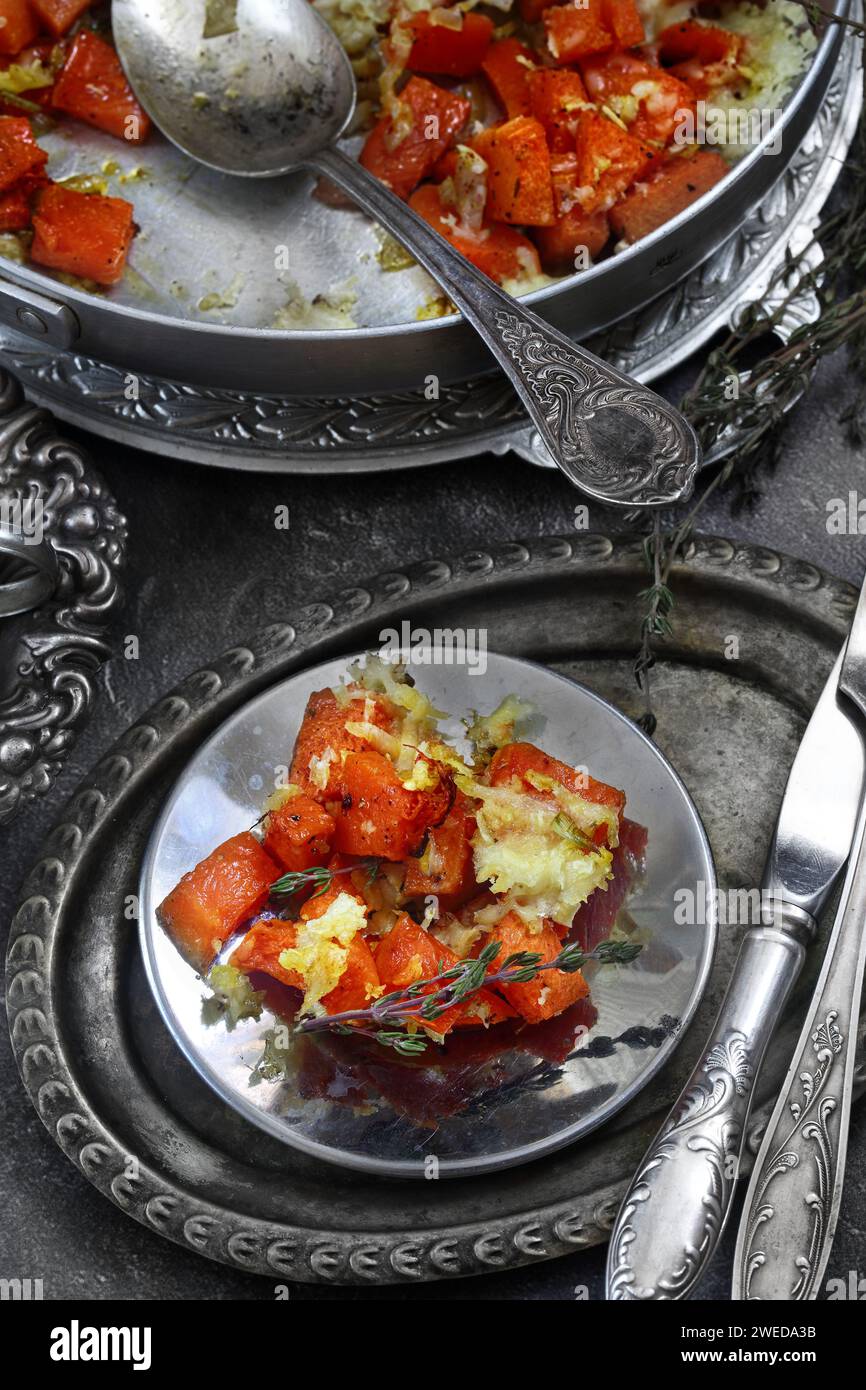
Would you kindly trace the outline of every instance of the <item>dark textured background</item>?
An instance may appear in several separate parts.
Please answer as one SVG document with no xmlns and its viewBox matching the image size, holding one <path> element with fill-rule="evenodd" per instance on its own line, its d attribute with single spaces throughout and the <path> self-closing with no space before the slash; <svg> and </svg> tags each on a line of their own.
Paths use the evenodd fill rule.
<svg viewBox="0 0 866 1390">
<path fill-rule="evenodd" d="M 577 495 L 558 474 L 487 456 L 433 469 L 356 478 L 298 478 L 232 473 L 169 462 L 90 438 L 88 447 L 130 522 L 127 604 L 116 634 L 136 633 L 141 641 L 140 661 L 112 660 L 103 673 L 96 711 L 47 804 L 29 808 L 3 835 L 0 914 L 4 938 L 19 884 L 64 798 L 123 729 L 184 674 L 305 602 L 413 560 L 571 530 Z M 42 1277 L 48 1299 L 272 1299 L 273 1281 L 230 1270 L 176 1247 L 133 1222 L 98 1194 L 51 1140 L 21 1088 L 4 1032 L 0 1044 L 0 1088 L 6 1113 L 0 1156 L 0 1277 Z M 865 457 L 847 441 L 839 416 L 860 388 L 840 355 L 825 364 L 808 398 L 797 407 L 786 429 L 782 461 L 752 511 L 732 515 L 728 500 L 715 500 L 702 517 L 701 528 L 795 553 L 859 584 L 866 562 L 866 537 L 828 535 L 826 501 L 866 487 Z M 590 1298 L 602 1297 L 604 1250 L 598 1249 L 511 1273 L 383 1291 L 293 1286 L 298 1299 L 574 1299 L 576 1286 L 588 1286 Z M 843 1211 L 828 1277 L 846 1277 L 866 1264 L 866 1109 L 855 1112 Z M 702 1298 L 727 1298 L 733 1238 L 729 1236 L 701 1290 Z M 619 521 L 593 506 L 591 530 L 616 530 Z M 274 530 L 274 507 L 283 502 L 291 508 L 291 530 Z M 690 376 L 686 371 L 664 385 L 665 393 L 677 399 Z"/>
</svg>

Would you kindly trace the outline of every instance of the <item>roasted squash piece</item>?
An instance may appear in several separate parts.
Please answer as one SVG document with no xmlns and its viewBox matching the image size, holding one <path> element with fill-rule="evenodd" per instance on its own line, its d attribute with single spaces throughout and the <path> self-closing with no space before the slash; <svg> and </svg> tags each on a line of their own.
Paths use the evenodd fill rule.
<svg viewBox="0 0 866 1390">
<path fill-rule="evenodd" d="M 30 226 L 33 214 L 33 203 L 36 192 L 47 184 L 47 178 L 40 174 L 26 176 L 11 188 L 0 194 L 0 232 L 9 232 L 23 230 Z"/>
<path fill-rule="evenodd" d="M 305 987 L 304 977 L 299 971 L 285 968 L 279 961 L 283 952 L 295 949 L 298 933 L 297 924 L 275 919 L 254 923 L 232 954 L 231 964 L 245 973 L 261 972 L 289 987 L 303 991 Z M 332 1014 L 368 1007 L 379 991 L 379 977 L 367 940 L 358 934 L 348 945 L 344 969 L 338 984 L 322 998 L 321 1003 L 327 1013 Z"/>
<path fill-rule="evenodd" d="M 309 699 L 295 744 L 290 770 L 290 781 L 299 786 L 306 795 L 322 803 L 338 800 L 342 796 L 341 775 L 343 755 L 370 747 L 362 736 L 349 733 L 346 727 L 347 722 L 368 722 L 389 731 L 394 725 L 393 713 L 384 698 L 362 692 L 355 693 L 346 703 L 338 701 L 331 689 L 313 692 Z"/>
<path fill-rule="evenodd" d="M 456 907 L 479 890 L 475 877 L 471 842 L 475 827 L 475 817 L 472 803 L 464 794 L 458 791 L 453 805 L 443 822 L 429 831 L 426 848 L 422 860 L 410 859 L 403 886 L 404 893 L 410 896 L 434 895 L 439 898 L 440 909 Z"/>
<path fill-rule="evenodd" d="M 510 227 L 488 222 L 477 234 L 455 224 L 453 210 L 442 204 L 438 187 L 426 183 L 409 198 L 409 205 L 469 260 L 492 279 L 499 283 L 539 274 L 541 269 L 536 249 L 526 236 Z"/>
<path fill-rule="evenodd" d="M 695 96 L 691 88 L 674 74 L 631 53 L 616 52 L 612 54 L 586 60 L 580 66 L 586 88 L 591 99 L 608 107 L 628 128 L 630 134 L 642 142 L 662 146 L 669 142 L 687 113 L 694 112 Z"/>
<path fill-rule="evenodd" d="M 343 794 L 341 812 L 337 821 L 334 843 L 339 853 L 399 861 L 418 851 L 428 829 L 443 820 L 449 810 L 454 794 L 450 779 L 444 776 L 437 787 L 424 791 L 406 789 L 389 759 L 375 751 L 349 753 L 343 765 L 341 779 Z"/>
<path fill-rule="evenodd" d="M 37 195 L 33 224 L 35 235 L 30 251 L 31 260 L 41 265 L 94 281 L 102 285 L 112 285 L 121 278 L 135 230 L 132 205 L 123 199 L 85 193 L 52 183 Z"/>
<path fill-rule="evenodd" d="M 488 188 L 487 211 L 492 220 L 529 226 L 551 225 L 555 219 L 549 152 L 543 125 L 534 118 L 520 116 L 482 132 L 473 138 L 472 146 L 488 164 Z"/>
<path fill-rule="evenodd" d="M 61 37 L 84 12 L 90 8 L 94 0 L 28 0 L 43 29 L 48 31 L 55 38 Z"/>
<path fill-rule="evenodd" d="M 0 54 L 13 55 L 17 54 L 37 37 L 39 30 L 39 25 L 33 9 L 28 0 L 0 0 Z"/>
<path fill-rule="evenodd" d="M 429 979 L 458 964 L 460 957 L 405 914 L 401 914 L 389 933 L 381 940 L 375 950 L 374 958 L 380 981 L 386 993 L 406 989 L 423 979 Z M 444 1036 L 455 1027 L 486 1026 L 512 1016 L 511 1010 L 491 991 L 482 988 L 464 1004 L 455 1005 L 427 1025 L 431 1031 Z M 421 991 L 425 996 L 435 992 L 436 985 Z"/>
<path fill-rule="evenodd" d="M 65 63 L 54 84 L 52 101 L 53 107 L 130 143 L 137 144 L 146 139 L 151 129 L 150 119 L 133 94 L 114 48 L 89 29 L 83 29 L 75 38 Z"/>
<path fill-rule="evenodd" d="M 547 754 L 533 744 L 515 741 L 494 753 L 488 769 L 488 780 L 493 787 L 507 785 L 514 779 L 520 781 L 522 791 L 544 800 L 550 799 L 546 791 L 533 786 L 527 775 L 533 773 L 548 777 L 586 800 L 610 809 L 621 823 L 626 801 L 625 793 Z"/>
<path fill-rule="evenodd" d="M 496 985 L 497 990 L 528 1023 L 538 1023 L 556 1016 L 589 993 L 589 987 L 580 972 L 569 973 L 552 969 L 543 971 L 530 981 Z M 492 928 L 488 940 L 501 942 L 501 949 L 490 968 L 491 973 L 503 966 L 508 956 L 521 952 L 537 953 L 545 963 L 553 960 L 561 951 L 561 940 L 550 923 L 545 922 L 539 932 L 533 932 L 517 913 L 509 912 Z"/>
<path fill-rule="evenodd" d="M 698 149 L 694 154 L 688 153 L 670 158 L 645 181 L 640 183 L 610 211 L 611 228 L 618 239 L 632 243 L 648 235 L 697 200 L 729 172 L 729 166 L 718 152 Z"/>
<path fill-rule="evenodd" d="M 575 146 L 577 157 L 577 186 L 581 189 L 580 202 L 585 211 L 592 212 L 609 208 L 650 166 L 653 156 L 649 149 L 613 121 L 596 111 L 582 111 L 576 125 Z"/>
<path fill-rule="evenodd" d="M 549 52 L 556 62 L 562 64 L 572 63 L 591 54 L 610 49 L 614 44 L 614 35 L 606 20 L 604 0 L 572 0 L 572 3 L 556 4 L 544 10 L 543 17 Z"/>
<path fill-rule="evenodd" d="M 535 68 L 535 57 L 529 48 L 513 37 L 507 37 L 492 43 L 482 64 L 482 69 L 498 99 L 504 108 L 508 118 L 532 113 L 528 82 L 529 73 Z"/>
<path fill-rule="evenodd" d="M 325 864 L 330 856 L 335 827 L 335 820 L 324 808 L 311 798 L 301 794 L 289 798 L 267 816 L 265 823 L 264 845 L 266 849 L 285 870 L 295 872 Z"/>
<path fill-rule="evenodd" d="M 462 15 L 462 26 L 457 28 L 435 22 L 429 13 L 425 12 L 413 17 L 407 26 L 413 38 L 413 42 L 406 66 L 412 73 L 439 74 L 457 78 L 466 78 L 478 72 L 489 46 L 494 27 L 493 21 L 485 16 L 470 12 Z M 460 11 L 450 11 L 456 18 Z"/>
<path fill-rule="evenodd" d="M 199 973 L 204 971 L 230 935 L 243 921 L 255 915 L 267 900 L 271 885 L 279 875 L 279 868 L 252 834 L 244 832 L 227 840 L 185 875 L 157 909 L 157 917 L 184 957 Z"/>
<path fill-rule="evenodd" d="M 554 226 L 535 228 L 533 235 L 545 271 L 552 276 L 566 275 L 586 266 L 576 266 L 578 252 L 585 253 L 592 262 L 602 253 L 610 237 L 609 214 L 603 210 L 592 213 L 585 212 L 578 206 L 574 206 L 571 210 L 559 217 Z"/>
<path fill-rule="evenodd" d="M 574 150 L 574 132 L 577 116 L 581 108 L 590 103 L 579 73 L 571 70 L 539 68 L 529 74 L 528 80 L 532 115 L 544 126 L 550 152 L 560 152 Z"/>
<path fill-rule="evenodd" d="M 18 184 L 25 177 L 40 172 L 47 161 L 48 155 L 36 143 L 28 117 L 0 116 L 0 191 L 4 191 Z"/>
<path fill-rule="evenodd" d="M 465 125 L 472 107 L 468 99 L 444 89 L 422 77 L 412 77 L 400 94 L 400 101 L 411 123 L 406 134 L 395 143 L 397 133 L 389 116 L 382 117 L 370 132 L 360 155 L 361 164 L 388 186 L 400 197 L 406 199 L 433 167 Z"/>
<path fill-rule="evenodd" d="M 603 16 L 606 27 L 612 32 L 617 44 L 623 48 L 629 48 L 643 43 L 645 38 L 644 26 L 634 0 L 603 0 Z"/>
</svg>

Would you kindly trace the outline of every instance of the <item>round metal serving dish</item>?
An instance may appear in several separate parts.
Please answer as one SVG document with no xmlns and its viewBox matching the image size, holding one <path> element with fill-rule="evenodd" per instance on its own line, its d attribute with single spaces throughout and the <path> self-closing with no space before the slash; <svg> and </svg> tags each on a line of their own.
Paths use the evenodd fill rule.
<svg viewBox="0 0 866 1390">
<path fill-rule="evenodd" d="M 203 746 L 184 769 L 158 819 L 143 864 L 139 894 L 141 943 L 149 979 L 163 1018 L 186 1057 L 218 1096 L 261 1129 L 308 1154 L 356 1170 L 403 1177 L 427 1178 L 432 1159 L 441 1177 L 489 1172 L 539 1158 L 591 1132 L 635 1098 L 669 1058 L 700 1002 L 712 962 L 717 929 L 712 912 L 702 924 L 677 925 L 677 893 L 683 884 L 716 884 L 708 841 L 691 798 L 668 760 L 638 727 L 602 698 L 536 663 L 485 652 L 485 668 L 412 662 L 413 678 L 437 708 L 452 711 L 441 727 L 464 755 L 469 752 L 459 714 L 471 708 L 492 709 L 513 693 L 535 708 L 525 734 L 574 766 L 589 763 L 595 775 L 627 790 L 629 816 L 649 829 L 645 870 L 630 892 L 618 924 L 644 944 L 635 962 L 612 969 L 587 968 L 590 996 L 550 1023 L 515 1032 L 465 1035 L 411 1062 L 354 1040 L 286 1036 L 278 1076 L 263 1080 L 256 1068 L 283 1019 L 269 1010 L 228 1030 L 202 1006 L 209 992 L 158 922 L 155 909 L 185 873 L 228 837 L 257 822 L 278 761 L 292 748 L 310 694 L 341 682 L 350 661 L 344 657 L 300 672 L 241 707 Z"/>
<path fill-rule="evenodd" d="M 214 388 L 315 396 L 351 395 L 416 388 L 430 375 L 447 384 L 492 368 L 485 349 L 459 316 L 418 322 L 407 302 L 405 276 L 421 275 L 420 270 L 367 274 L 381 247 L 375 228 L 356 212 L 330 207 L 311 197 L 312 178 L 304 173 L 270 181 L 233 179 L 196 166 L 157 136 L 137 154 L 142 166 L 128 167 L 128 151 L 97 131 L 62 128 L 44 140 L 55 178 L 127 160 L 109 190 L 134 199 L 142 226 L 127 279 L 107 294 L 91 295 L 26 266 L 2 259 L 0 321 L 53 347 L 74 350 L 108 364 Z M 712 254 L 779 178 L 815 118 L 832 77 L 843 34 L 842 25 L 830 24 L 777 123 L 713 190 L 651 236 L 590 269 L 526 296 L 551 323 L 581 337 L 610 325 L 663 292 Z M 288 301 L 287 276 L 311 299 L 356 278 L 358 298 L 355 316 L 366 327 L 325 329 L 268 327 Z M 846 14 L 848 0 L 835 0 L 832 13 Z M 778 136 L 778 154 L 767 152 Z"/>
</svg>

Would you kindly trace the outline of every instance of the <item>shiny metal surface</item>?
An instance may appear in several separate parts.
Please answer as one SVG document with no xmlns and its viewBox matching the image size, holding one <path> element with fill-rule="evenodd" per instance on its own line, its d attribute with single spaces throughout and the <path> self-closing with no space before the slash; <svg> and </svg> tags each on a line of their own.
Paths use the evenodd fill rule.
<svg viewBox="0 0 866 1390">
<path fill-rule="evenodd" d="M 689 795 L 662 754 L 630 721 L 591 692 L 531 663 L 489 654 L 486 674 L 474 675 L 464 667 L 423 666 L 412 672 L 438 708 L 455 712 L 447 731 L 462 743 L 460 717 L 468 708 L 492 709 L 511 691 L 534 703 L 538 718 L 529 735 L 569 763 L 591 764 L 595 775 L 627 789 L 629 815 L 650 827 L 646 874 L 626 908 L 647 946 L 632 966 L 591 972 L 592 1004 L 598 1016 L 562 1065 L 544 1065 L 544 1044 L 471 1061 L 466 1103 L 454 1107 L 447 1070 L 441 1074 L 442 1110 L 425 1124 L 406 1117 L 385 1098 L 400 1078 L 389 1077 L 382 1098 L 354 1108 L 310 1094 L 304 1079 L 312 1065 L 303 1043 L 293 1042 L 288 1080 L 251 1086 L 249 1076 L 275 1018 L 244 1022 L 232 1032 L 202 1022 L 203 985 L 156 922 L 155 909 L 180 876 L 221 841 L 257 820 L 276 765 L 288 757 L 309 693 L 337 682 L 347 669 L 344 659 L 311 669 L 274 688 L 242 708 L 203 747 L 184 772 L 157 821 L 143 865 L 140 889 L 142 947 L 159 1007 L 176 1040 L 199 1074 L 239 1113 L 279 1139 L 320 1158 L 363 1171 L 424 1178 L 434 1157 L 442 1176 L 490 1172 L 546 1154 L 591 1131 L 630 1101 L 662 1066 L 700 1000 L 714 952 L 715 920 L 678 928 L 673 918 L 674 892 L 684 878 L 714 885 L 714 870 L 707 840 Z M 593 1042 L 633 1033 L 654 1037 L 651 1045 L 619 1048 Z M 342 1090 L 363 1092 L 349 1059 L 339 1057 Z M 394 1064 L 387 1056 L 376 1061 L 380 1075 Z"/>
<path fill-rule="evenodd" d="M 787 1076 L 763 1138 L 748 1188 L 736 1246 L 733 1297 L 749 1300 L 816 1300 L 823 1292 L 821 1283 L 831 1252 L 843 1189 L 850 1111 L 855 1076 L 858 1028 L 866 960 L 866 803 L 857 820 L 849 868 L 820 975 Z M 838 678 L 840 706 L 850 700 L 861 732 L 866 718 L 866 590 L 863 586 Z M 845 788 L 836 803 L 830 797 L 810 811 L 814 824 L 824 823 L 823 841 L 831 840 L 834 830 L 843 845 L 849 821 L 850 789 Z M 834 772 L 852 751 L 845 739 L 827 753 Z"/>
<path fill-rule="evenodd" d="M 122 170 L 109 178 L 111 192 L 134 199 L 141 228 L 126 281 L 105 295 L 91 296 L 32 268 L 4 260 L 5 295 L 0 295 L 0 321 L 20 329 L 14 297 L 17 285 L 69 309 L 61 328 L 69 346 L 103 363 L 215 388 L 321 397 L 420 388 L 431 373 L 444 385 L 491 369 L 490 358 L 461 319 L 415 322 L 416 311 L 430 298 L 430 281 L 420 267 L 387 275 L 377 264 L 381 240 L 365 217 L 311 199 L 311 177 L 299 173 L 275 181 L 234 179 L 197 166 L 159 137 L 135 153 L 135 162 L 100 132 L 76 129 L 73 137 L 61 130 L 44 138 L 53 176 L 99 171 L 106 160 L 122 163 Z M 639 308 L 678 282 L 736 230 L 745 213 L 764 197 L 801 145 L 831 81 L 842 34 L 835 25 L 825 35 L 808 72 L 788 102 L 781 122 L 782 148 L 776 157 L 757 147 L 706 197 L 651 237 L 606 262 L 524 298 L 553 326 L 583 338 Z M 276 317 L 295 297 L 289 281 L 310 301 L 352 281 L 357 329 L 274 328 Z M 197 306 L 214 291 L 231 303 L 210 312 Z M 276 266 L 274 248 L 286 247 L 288 271 Z"/>
<path fill-rule="evenodd" d="M 274 177 L 307 166 L 326 176 L 410 251 L 476 330 L 515 389 L 555 463 L 575 485 L 595 499 L 624 507 L 664 505 L 690 497 L 702 454 L 694 431 L 675 407 L 556 332 L 491 281 L 358 162 L 333 146 L 355 108 L 354 77 L 345 51 L 334 33 L 304 0 L 240 0 L 230 33 L 206 38 L 206 0 L 114 0 L 113 25 L 118 52 L 137 95 L 163 133 L 193 158 L 224 173 Z"/>
<path fill-rule="evenodd" d="M 616 1301 L 685 1299 L 692 1293 L 714 1253 L 728 1216 L 738 1177 L 756 1083 L 769 1040 L 781 1016 L 815 932 L 815 921 L 848 857 L 857 820 L 864 779 L 864 749 L 860 732 L 843 707 L 837 688 L 843 657 L 839 654 L 793 762 L 765 870 L 761 921 L 747 929 L 728 989 L 702 1055 L 665 1124 L 647 1151 L 622 1205 L 612 1234 L 608 1263 L 608 1297 Z"/>
</svg>

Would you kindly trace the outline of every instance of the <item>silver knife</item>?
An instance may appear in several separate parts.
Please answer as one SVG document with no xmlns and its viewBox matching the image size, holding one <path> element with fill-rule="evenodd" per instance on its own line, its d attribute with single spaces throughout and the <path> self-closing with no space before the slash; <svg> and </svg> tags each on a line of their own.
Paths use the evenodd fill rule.
<svg viewBox="0 0 866 1390">
<path fill-rule="evenodd" d="M 864 969 L 866 965 L 866 803 L 858 819 L 846 878 L 820 975 L 786 1080 L 766 1129 L 749 1184 L 736 1246 L 733 1297 L 738 1299 L 811 1300 L 818 1298 L 834 1238 L 842 1192 Z M 850 708 L 866 722 L 866 586 L 855 614 L 839 679 L 839 691 L 853 703 Z"/>
<path fill-rule="evenodd" d="M 837 692 L 844 651 L 838 658 L 813 713 L 791 769 L 764 874 L 765 905 L 761 922 L 746 930 L 728 989 L 698 1064 L 633 1179 L 614 1225 L 608 1254 L 607 1297 L 612 1300 L 680 1300 L 690 1296 L 715 1251 L 730 1210 L 758 1073 L 768 1044 L 815 933 L 817 919 L 849 854 L 857 820 L 866 764 L 860 731 Z"/>
</svg>

